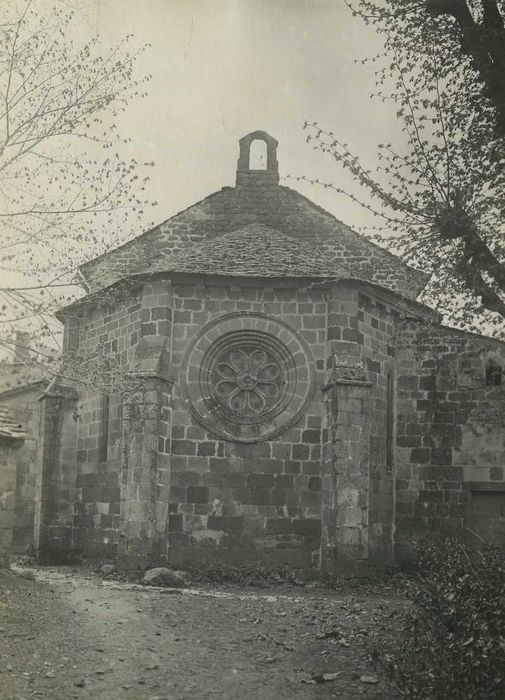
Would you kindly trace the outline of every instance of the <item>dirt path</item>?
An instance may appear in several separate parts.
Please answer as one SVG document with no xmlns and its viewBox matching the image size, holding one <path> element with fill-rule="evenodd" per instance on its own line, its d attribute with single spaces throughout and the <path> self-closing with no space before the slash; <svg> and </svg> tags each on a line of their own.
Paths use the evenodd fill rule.
<svg viewBox="0 0 505 700">
<path fill-rule="evenodd" d="M 118 700 L 204 700 L 214 698 L 260 700 L 347 698 L 395 699 L 395 692 L 370 664 L 363 642 L 393 633 L 387 622 L 387 613 L 404 604 L 401 598 L 391 595 L 331 594 L 317 590 L 292 589 L 285 591 L 190 589 L 181 593 L 105 581 L 85 571 L 43 568 L 34 571 L 35 580 L 26 580 L 13 573 L 0 573 L 0 699 L 9 700 L 47 699 Z M 314 683 L 312 676 L 319 673 L 338 673 L 334 680 Z"/>
</svg>

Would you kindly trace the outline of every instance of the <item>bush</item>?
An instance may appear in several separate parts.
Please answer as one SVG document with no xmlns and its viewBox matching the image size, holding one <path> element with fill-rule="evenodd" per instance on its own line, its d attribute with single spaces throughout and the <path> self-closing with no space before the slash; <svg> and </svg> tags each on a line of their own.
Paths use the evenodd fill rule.
<svg viewBox="0 0 505 700">
<path fill-rule="evenodd" d="M 505 698 L 505 554 L 489 546 L 479 551 L 469 550 L 457 541 L 447 540 L 441 543 L 422 543 L 418 549 L 415 570 L 406 580 L 407 594 L 414 604 L 412 613 L 407 616 L 402 650 L 388 667 L 405 696 L 418 699 L 471 700 L 481 699 L 496 700 Z"/>
</svg>

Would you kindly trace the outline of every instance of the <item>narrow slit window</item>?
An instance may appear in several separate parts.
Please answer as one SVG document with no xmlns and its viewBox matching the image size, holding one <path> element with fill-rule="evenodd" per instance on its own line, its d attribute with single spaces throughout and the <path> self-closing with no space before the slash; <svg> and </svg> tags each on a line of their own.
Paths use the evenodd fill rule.
<svg viewBox="0 0 505 700">
<path fill-rule="evenodd" d="M 107 457 L 109 437 L 109 421 L 110 399 L 109 395 L 102 396 L 100 418 L 100 426 L 98 452 L 98 461 L 103 462 L 107 461 Z"/>
<path fill-rule="evenodd" d="M 79 346 L 79 326 L 75 323 L 70 323 L 65 330 L 64 335 L 64 349 L 68 351 L 76 351 Z"/>
<path fill-rule="evenodd" d="M 387 373 L 387 385 L 386 408 L 386 465 L 388 468 L 392 468 L 394 455 L 394 443 L 393 445 L 394 437 L 394 377 L 392 372 Z"/>
<path fill-rule="evenodd" d="M 486 386 L 502 386 L 502 367 L 497 362 L 493 360 L 489 360 L 486 366 Z"/>
</svg>

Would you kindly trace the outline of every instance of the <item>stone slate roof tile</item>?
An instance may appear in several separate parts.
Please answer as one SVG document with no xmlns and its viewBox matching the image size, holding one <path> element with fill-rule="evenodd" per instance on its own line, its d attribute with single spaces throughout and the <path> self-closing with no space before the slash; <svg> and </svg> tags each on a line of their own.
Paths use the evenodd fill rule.
<svg viewBox="0 0 505 700">
<path fill-rule="evenodd" d="M 351 272 L 353 278 L 363 279 L 401 294 L 414 300 L 427 283 L 429 276 L 408 266 L 399 258 L 365 238 L 295 190 L 279 185 L 263 188 L 223 188 L 125 244 L 86 263 L 79 268 L 89 292 L 94 292 L 136 275 L 148 273 L 158 259 L 208 242 L 253 223 L 259 223 L 324 252 L 328 262 L 342 265 Z"/>
<path fill-rule="evenodd" d="M 23 439 L 27 436 L 21 425 L 16 423 L 11 413 L 6 408 L 0 407 L 0 438 L 6 438 Z"/>
<path fill-rule="evenodd" d="M 353 276 L 340 262 L 334 261 L 317 248 L 259 223 L 253 223 L 240 229 L 206 241 L 202 244 L 186 248 L 171 255 L 163 253 L 151 267 L 152 272 L 172 272 L 245 277 L 314 277 L 347 279 Z"/>
</svg>

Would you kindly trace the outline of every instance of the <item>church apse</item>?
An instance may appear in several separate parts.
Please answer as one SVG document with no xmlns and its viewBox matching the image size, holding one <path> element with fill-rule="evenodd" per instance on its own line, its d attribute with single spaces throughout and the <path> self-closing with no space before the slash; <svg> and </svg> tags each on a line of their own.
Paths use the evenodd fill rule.
<svg viewBox="0 0 505 700">
<path fill-rule="evenodd" d="M 483 339 L 441 327 L 436 312 L 415 301 L 428 278 L 370 242 L 301 195 L 279 183 L 278 141 L 261 130 L 240 138 L 235 187 L 226 187 L 121 247 L 81 267 L 92 291 L 87 297 L 63 311 L 70 354 L 75 352 L 84 368 L 103 354 L 119 381 L 113 386 L 74 384 L 60 408 L 68 438 L 61 464 L 55 465 L 48 450 L 41 493 L 47 495 L 45 531 L 58 534 L 51 543 L 92 559 L 117 561 L 120 568 L 139 571 L 153 565 L 196 566 L 205 562 L 253 562 L 344 575 L 364 575 L 370 567 L 392 564 L 395 544 L 407 549 L 419 531 L 463 530 L 471 505 L 471 490 L 465 487 L 466 477 L 479 485 L 493 480 L 493 493 L 505 491 L 498 428 L 492 430 L 493 455 L 472 434 L 474 415 L 497 416 L 503 401 L 503 345 L 481 359 Z M 462 401 L 465 369 L 462 363 L 454 371 L 432 357 L 449 358 L 457 338 L 464 338 L 468 362 L 480 366 L 475 394 L 480 406 L 456 411 L 452 404 Z M 260 141 L 267 150 L 260 169 L 251 157 L 251 144 Z M 41 444 L 53 445 L 55 432 L 42 439 Z M 57 499 L 50 489 L 59 483 Z"/>
</svg>

